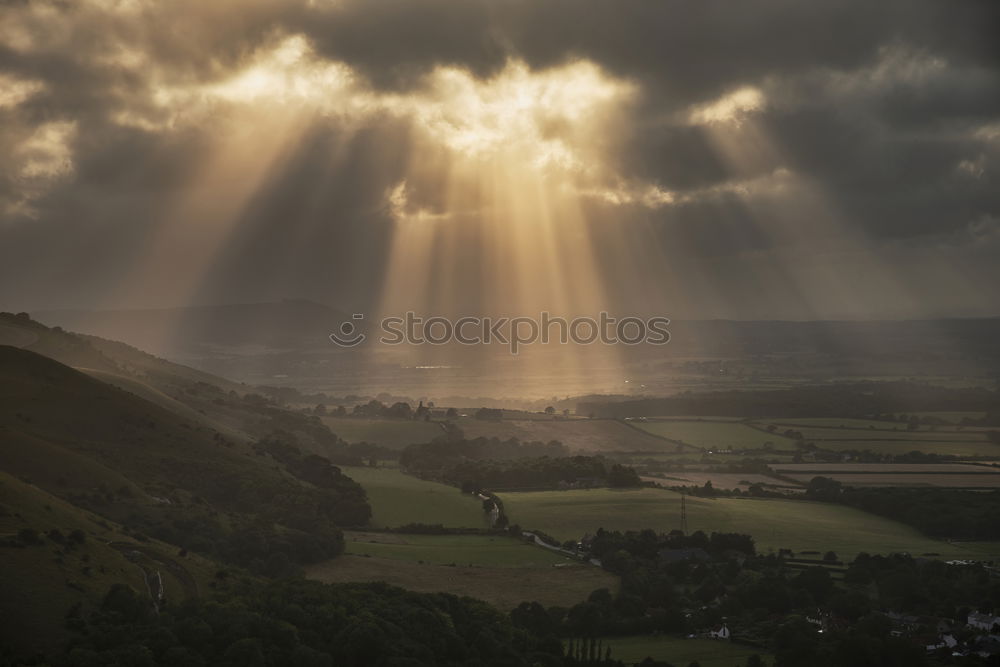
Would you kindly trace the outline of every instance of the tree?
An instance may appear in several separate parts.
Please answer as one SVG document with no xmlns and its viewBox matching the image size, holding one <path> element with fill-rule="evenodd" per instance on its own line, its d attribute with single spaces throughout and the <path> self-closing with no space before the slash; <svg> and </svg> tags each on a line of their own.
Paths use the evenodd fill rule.
<svg viewBox="0 0 1000 667">
<path fill-rule="evenodd" d="M 541 636 L 552 634 L 556 632 L 556 626 L 543 606 L 537 602 L 522 602 L 518 607 L 511 611 L 511 620 L 516 627 L 523 628 L 536 635 Z"/>
<path fill-rule="evenodd" d="M 386 415 L 391 418 L 406 419 L 412 419 L 413 415 L 413 411 L 410 405 L 405 402 L 396 402 L 387 410 Z"/>
<path fill-rule="evenodd" d="M 806 492 L 807 496 L 823 500 L 837 500 L 842 491 L 842 483 L 833 479 L 821 476 L 816 476 L 811 479 L 807 487 Z"/>
<path fill-rule="evenodd" d="M 261 643 L 259 639 L 253 638 L 244 638 L 233 642 L 226 650 L 224 654 L 224 664 L 234 667 L 264 667 L 266 663 L 264 655 L 261 649 Z"/>
<path fill-rule="evenodd" d="M 113 585 L 103 599 L 101 606 L 102 610 L 120 615 L 123 620 L 134 621 L 145 619 L 151 613 L 151 603 L 141 597 L 128 585 L 118 583 Z"/>
</svg>

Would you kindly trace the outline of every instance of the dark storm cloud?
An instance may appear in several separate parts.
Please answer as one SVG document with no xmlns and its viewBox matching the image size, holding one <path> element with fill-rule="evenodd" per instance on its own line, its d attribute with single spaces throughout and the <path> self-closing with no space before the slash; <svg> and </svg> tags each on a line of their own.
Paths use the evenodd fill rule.
<svg viewBox="0 0 1000 667">
<path fill-rule="evenodd" d="M 633 0 L 380 0 L 208 2 L 157 3 L 113 10 L 89 3 L 0 2 L 0 74 L 45 84 L 23 102 L 0 108 L 0 152 L 11 156 L 45 123 L 71 123 L 72 176 L 26 178 L 16 162 L 0 163 L 1 302 L 65 305 L 91 300 L 128 273 L 129 259 L 147 235 L 149 220 L 166 207 L 195 167 L 209 157 L 213 138 L 227 121 L 222 107 L 191 123 L 174 119 L 155 100 L 163 87 L 193 87 L 223 81 L 278 35 L 305 34 L 321 58 L 346 63 L 378 91 L 413 91 L 436 65 L 458 66 L 486 79 L 514 57 L 540 69 L 584 58 L 640 88 L 623 142 L 610 159 L 623 180 L 652 184 L 690 199 L 638 215 L 656 228 L 663 243 L 687 243 L 693 252 L 715 255 L 765 249 L 775 241 L 760 213 L 797 216 L 803 205 L 772 198 L 754 208 L 726 185 L 759 178 L 783 168 L 818 186 L 846 224 L 872 239 L 912 239 L 929 245 L 963 238 L 974 261 L 982 261 L 983 223 L 1000 215 L 1000 2 L 982 1 L 704 0 L 697 2 Z M 384 206 L 385 191 L 403 176 L 410 137 L 395 119 L 373 118 L 350 144 L 341 163 L 324 165 L 325 150 L 345 132 L 337 119 L 325 119 L 304 140 L 295 157 L 266 182 L 244 213 L 238 234 L 213 268 L 205 293 L 215 300 L 253 292 L 260 282 L 295 296 L 324 281 L 375 283 L 390 228 Z M 762 91 L 766 104 L 744 121 L 768 141 L 770 152 L 736 164 L 720 153 L 710 126 L 689 123 L 689 110 L 747 85 Z M 41 255 L 82 279 L 53 285 L 36 266 Z M 288 238 L 308 232 L 318 239 L 298 257 Z M 592 207 L 593 215 L 627 217 L 613 207 Z M 123 124 L 126 111 L 146 123 Z"/>
<path fill-rule="evenodd" d="M 708 100 L 741 85 L 764 85 L 770 94 L 796 97 L 795 103 L 767 110 L 760 120 L 789 167 L 822 181 L 853 216 L 877 235 L 925 234 L 965 225 L 978 213 L 998 209 L 996 144 L 973 136 L 977 126 L 1000 120 L 1000 4 L 989 0 L 965 2 L 866 2 L 773 0 L 769 2 L 672 2 L 571 0 L 451 3 L 444 0 L 421 3 L 392 0 L 378 3 L 344 2 L 314 13 L 304 28 L 329 57 L 349 61 L 381 86 L 407 88 L 433 65 L 463 65 L 484 76 L 502 66 L 507 55 L 523 58 L 536 67 L 552 66 L 576 57 L 591 59 L 619 76 L 641 82 L 644 98 L 623 166 L 626 172 L 676 190 L 698 189 L 733 178 L 748 178 L 779 165 L 763 164 L 744 172 L 723 163 L 700 127 L 650 121 Z M 983 156 L 989 168 L 973 180 L 954 173 L 958 163 Z"/>
<path fill-rule="evenodd" d="M 349 0 L 308 12 L 299 28 L 311 35 L 326 55 L 355 64 L 384 85 L 412 83 L 415 74 L 439 64 L 461 65 L 483 74 L 501 67 L 507 55 L 516 55 L 541 68 L 576 56 L 595 60 L 620 76 L 641 78 L 653 91 L 684 105 L 732 85 L 769 74 L 793 72 L 815 67 L 850 69 L 871 61 L 880 47 L 897 40 L 929 48 L 935 53 L 966 62 L 994 63 L 1000 52 L 995 36 L 1000 24 L 1000 11 L 991 0 L 952 3 L 895 1 L 878 2 L 827 0 L 805 3 L 789 0 L 733 3 L 727 0 L 686 1 L 520 0 L 472 0 L 468 2 L 387 0 L 377 3 Z"/>
</svg>

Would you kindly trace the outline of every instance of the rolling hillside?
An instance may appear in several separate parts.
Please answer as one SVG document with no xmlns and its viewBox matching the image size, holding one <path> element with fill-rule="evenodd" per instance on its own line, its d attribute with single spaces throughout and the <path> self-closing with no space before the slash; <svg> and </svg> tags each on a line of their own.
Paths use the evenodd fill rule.
<svg viewBox="0 0 1000 667">
<path fill-rule="evenodd" d="M 192 554 L 178 555 L 177 547 L 149 539 L 140 544 L 121 526 L 75 506 L 4 472 L 0 472 L 0 645 L 28 652 L 44 650 L 69 634 L 63 619 L 72 608 L 83 614 L 98 605 L 112 584 L 121 583 L 147 594 L 146 571 L 156 572 L 165 598 L 177 601 L 198 596 L 200 590 L 205 590 L 216 567 L 208 561 Z M 143 558 L 126 558 L 125 553 L 137 549 L 142 550 Z"/>
<path fill-rule="evenodd" d="M 0 347 L 0 469 L 38 486 L 77 505 L 123 523 L 137 534 L 146 534 L 260 569 L 264 564 L 253 561 L 281 554 L 291 562 L 334 556 L 340 549 L 338 526 L 364 525 L 371 514 L 363 489 L 325 459 L 297 448 L 295 438 L 287 433 L 253 442 L 231 439 L 202 422 L 175 414 L 159 405 L 32 352 L 11 347 Z"/>
<path fill-rule="evenodd" d="M 318 420 L 282 407 L 255 388 L 163 359 L 120 342 L 65 331 L 58 327 L 47 327 L 23 315 L 0 313 L 0 345 L 10 345 L 45 356 L 133 394 L 193 423 L 197 422 L 231 440 L 258 440 L 279 431 L 292 435 L 299 447 L 335 460 L 343 453 L 343 443 Z"/>
</svg>

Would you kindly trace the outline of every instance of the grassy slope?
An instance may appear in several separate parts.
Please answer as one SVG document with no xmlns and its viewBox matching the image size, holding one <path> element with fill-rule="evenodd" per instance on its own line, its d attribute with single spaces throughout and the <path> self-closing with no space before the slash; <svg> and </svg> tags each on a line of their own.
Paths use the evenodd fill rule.
<svg viewBox="0 0 1000 667">
<path fill-rule="evenodd" d="M 342 467 L 343 472 L 365 488 L 373 511 L 371 525 L 375 527 L 396 527 L 412 523 L 441 524 L 450 527 L 486 527 L 486 519 L 480 502 L 476 497 L 461 493 L 457 488 L 416 478 L 392 468 Z"/>
<path fill-rule="evenodd" d="M 239 446 L 225 447 L 214 441 L 211 428 L 183 419 L 161 407 L 103 383 L 49 359 L 14 348 L 0 347 L 0 431 L 6 434 L 0 441 L 0 460 L 8 472 L 31 475 L 38 484 L 61 495 L 90 492 L 104 480 L 103 475 L 120 475 L 139 482 L 147 490 L 173 487 L 182 477 L 188 488 L 209 490 L 221 474 L 236 475 L 252 470 L 258 474 L 277 475 Z M 36 449 L 16 445 L 28 439 L 46 442 L 52 455 L 48 467 L 38 467 Z M 90 462 L 84 466 L 79 465 L 82 457 Z"/>
<path fill-rule="evenodd" d="M 14 344 L 89 374 L 97 379 L 130 392 L 189 421 L 202 424 L 231 439 L 244 440 L 264 437 L 277 430 L 295 434 L 302 448 L 323 455 L 329 455 L 330 432 L 311 424 L 307 417 L 272 405 L 264 406 L 242 400 L 245 394 L 254 392 L 254 388 L 233 382 L 224 378 L 162 359 L 120 342 L 65 331 L 6 314 L 0 314 L 0 344 Z"/>
<path fill-rule="evenodd" d="M 24 477 L 46 490 L 124 522 L 134 515 L 158 522 L 192 514 L 217 516 L 222 525 L 234 525 L 231 514 L 214 513 L 219 509 L 246 512 L 234 499 L 256 494 L 295 494 L 308 485 L 294 478 L 271 457 L 258 455 L 248 443 L 217 439 L 217 433 L 206 425 L 184 419 L 160 407 L 44 357 L 22 350 L 0 346 L 0 469 Z"/>
<path fill-rule="evenodd" d="M 804 501 L 762 499 L 707 499 L 688 497 L 687 502 L 689 530 L 748 533 L 754 537 L 759 552 L 782 548 L 823 551 L 834 550 L 842 557 L 853 557 L 857 552 L 884 553 L 903 550 L 914 554 L 935 553 L 952 557 L 997 557 L 1000 553 L 1000 543 L 953 545 L 925 537 L 905 525 L 844 506 Z M 680 495 L 672 492 L 652 489 L 632 490 L 594 489 L 590 490 L 507 493 L 502 495 L 509 519 L 527 529 L 538 529 L 564 540 L 576 538 L 600 528 L 621 530 L 651 528 L 663 533 L 679 527 Z"/>
<path fill-rule="evenodd" d="M 42 534 L 57 528 L 64 536 L 75 530 L 81 530 L 88 536 L 82 545 L 67 548 L 44 536 L 41 544 L 22 548 L 0 547 L 0 644 L 27 651 L 43 650 L 67 636 L 62 617 L 72 605 L 81 604 L 85 609 L 97 605 L 113 583 L 124 583 L 139 591 L 147 590 L 140 569 L 125 559 L 121 552 L 109 546 L 108 542 L 132 542 L 117 525 L 78 508 L 36 487 L 0 471 L 0 536 L 8 538 L 24 528 L 31 528 Z M 150 539 L 142 548 L 182 563 L 203 590 L 213 569 L 209 562 L 191 555 L 180 559 L 176 548 Z M 165 593 L 172 600 L 184 599 L 185 587 L 167 569 L 161 569 Z"/>
</svg>

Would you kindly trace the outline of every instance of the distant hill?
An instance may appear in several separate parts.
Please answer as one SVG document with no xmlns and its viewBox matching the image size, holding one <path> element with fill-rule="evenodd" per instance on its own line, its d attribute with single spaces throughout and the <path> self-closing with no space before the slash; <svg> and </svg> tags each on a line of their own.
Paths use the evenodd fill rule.
<svg viewBox="0 0 1000 667">
<path fill-rule="evenodd" d="M 172 353 L 215 347 L 255 347 L 276 349 L 329 347 L 328 334 L 350 317 L 331 307 L 305 300 L 286 300 L 278 302 L 200 306 L 164 309 L 105 310 L 101 311 L 73 310 L 41 311 L 33 314 L 34 318 L 47 324 L 123 342 L 156 353 Z"/>
<path fill-rule="evenodd" d="M 929 357 L 1000 359 L 1000 352 L 995 344 L 1000 335 L 1000 318 L 862 321 L 743 321 L 729 320 L 675 321 L 671 325 L 670 353 L 718 355 L 738 358 L 768 354 L 833 355 L 846 358 L 885 356 L 925 360 Z"/>
</svg>

